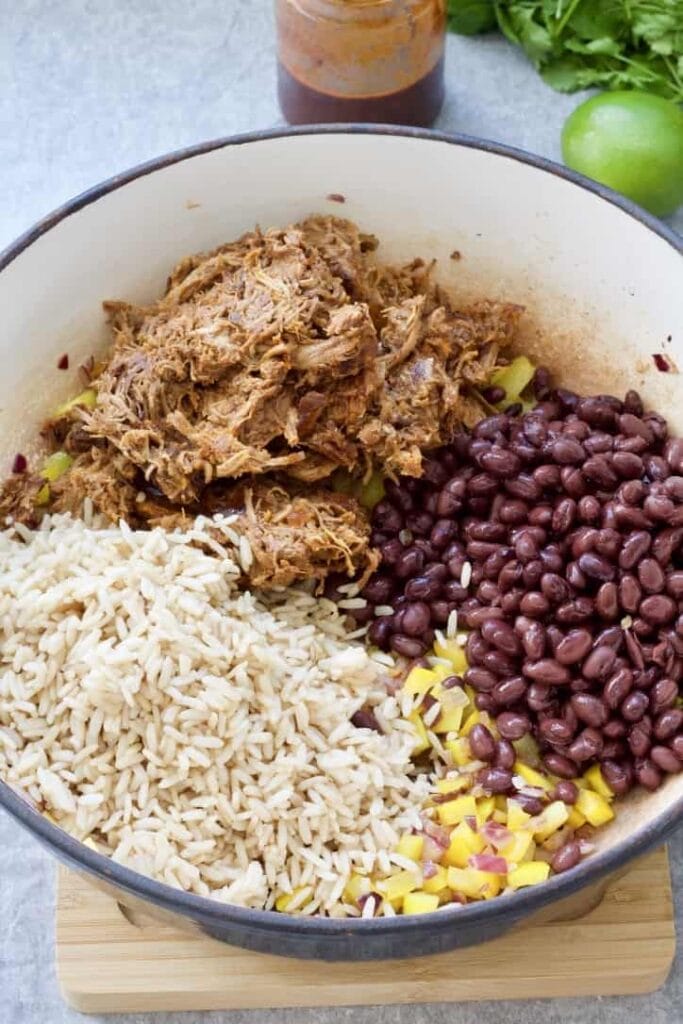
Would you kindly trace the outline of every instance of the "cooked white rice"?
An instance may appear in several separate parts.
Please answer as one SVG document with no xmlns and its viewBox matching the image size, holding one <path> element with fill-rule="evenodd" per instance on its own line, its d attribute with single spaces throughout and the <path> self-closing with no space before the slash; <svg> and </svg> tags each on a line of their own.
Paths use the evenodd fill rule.
<svg viewBox="0 0 683 1024">
<path fill-rule="evenodd" d="M 343 619 L 334 604 L 299 588 L 258 596 L 237 589 L 238 565 L 252 556 L 227 519 L 199 520 L 188 532 L 134 531 L 57 516 L 46 518 L 37 533 L 18 526 L 0 533 L 0 774 L 67 831 L 136 870 L 194 893 L 249 907 L 271 907 L 278 895 L 299 889 L 290 909 L 339 915 L 355 911 L 343 905 L 342 891 L 353 867 L 367 872 L 389 868 L 388 855 L 402 830 L 416 824 L 429 782 L 408 775 L 414 733 L 385 687 L 390 658 L 373 659 L 361 644 L 348 642 Z M 349 717 L 362 705 L 376 706 L 387 735 L 353 727 Z"/>
</svg>

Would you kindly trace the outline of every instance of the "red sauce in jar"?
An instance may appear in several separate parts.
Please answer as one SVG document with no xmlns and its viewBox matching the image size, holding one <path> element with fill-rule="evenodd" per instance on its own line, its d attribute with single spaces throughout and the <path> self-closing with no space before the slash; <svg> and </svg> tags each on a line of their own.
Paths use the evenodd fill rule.
<svg viewBox="0 0 683 1024">
<path fill-rule="evenodd" d="M 426 126 L 434 121 L 444 100 L 445 0 L 276 0 L 278 39 L 278 83 L 280 104 L 287 120 L 293 124 L 320 122 L 382 122 Z"/>
</svg>

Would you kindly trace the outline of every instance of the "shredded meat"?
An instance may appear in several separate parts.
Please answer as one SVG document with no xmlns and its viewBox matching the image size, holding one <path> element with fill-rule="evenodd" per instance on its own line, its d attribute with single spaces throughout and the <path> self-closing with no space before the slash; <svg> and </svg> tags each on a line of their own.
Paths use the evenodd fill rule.
<svg viewBox="0 0 683 1024">
<path fill-rule="evenodd" d="M 146 308 L 119 302 L 105 303 L 113 338 L 111 353 L 92 381 L 98 397 L 94 408 L 73 410 L 68 421 L 49 425 L 46 434 L 75 457 L 69 473 L 53 487 L 52 509 L 77 511 L 86 496 L 110 518 L 172 526 L 222 500 L 240 480 L 240 510 L 255 556 L 250 579 L 257 585 L 366 569 L 372 564 L 366 519 L 358 504 L 322 488 L 336 469 L 367 476 L 374 468 L 387 475 L 421 475 L 423 452 L 447 442 L 458 424 L 473 422 L 482 414 L 476 390 L 485 384 L 513 337 L 521 308 L 487 301 L 460 310 L 432 279 L 433 266 L 418 259 L 403 267 L 386 267 L 375 260 L 376 240 L 350 222 L 332 217 L 314 217 L 288 228 L 252 232 L 209 253 L 185 258 L 171 273 L 164 296 Z M 0 498 L 0 513 L 26 518 L 36 510 L 28 479 L 8 484 Z"/>
</svg>

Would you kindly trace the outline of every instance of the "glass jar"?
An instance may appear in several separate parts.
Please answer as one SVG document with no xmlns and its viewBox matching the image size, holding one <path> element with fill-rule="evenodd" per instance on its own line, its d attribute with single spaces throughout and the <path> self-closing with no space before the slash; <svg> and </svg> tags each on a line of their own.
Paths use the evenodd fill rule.
<svg viewBox="0 0 683 1024">
<path fill-rule="evenodd" d="M 442 105 L 444 92 L 445 0 L 276 0 L 278 47 L 278 93 L 283 114 L 291 124 L 330 122 L 371 122 L 427 126 L 433 123 Z"/>
</svg>

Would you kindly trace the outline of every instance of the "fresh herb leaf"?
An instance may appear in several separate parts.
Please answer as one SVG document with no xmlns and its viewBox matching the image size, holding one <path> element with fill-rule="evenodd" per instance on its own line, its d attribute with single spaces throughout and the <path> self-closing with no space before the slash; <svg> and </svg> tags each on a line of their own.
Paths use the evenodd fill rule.
<svg viewBox="0 0 683 1024">
<path fill-rule="evenodd" d="M 566 92 L 592 87 L 615 89 L 644 89 L 683 103 L 683 0 L 497 0 L 493 3 L 470 0 L 448 0 L 449 26 L 454 31 L 469 35 L 492 28 L 494 15 L 500 29 L 510 41 L 522 48 L 550 86 Z"/>
</svg>

